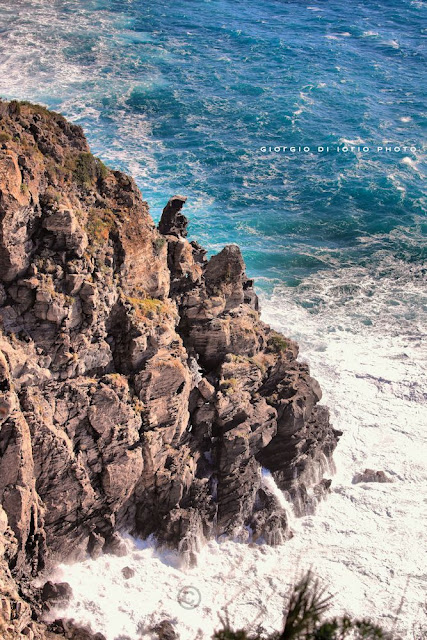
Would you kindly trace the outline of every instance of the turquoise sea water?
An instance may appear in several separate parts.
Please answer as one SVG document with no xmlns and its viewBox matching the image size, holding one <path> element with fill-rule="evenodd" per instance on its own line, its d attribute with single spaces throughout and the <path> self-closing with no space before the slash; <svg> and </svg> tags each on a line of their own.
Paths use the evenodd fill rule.
<svg viewBox="0 0 427 640">
<path fill-rule="evenodd" d="M 425 204 L 422 188 L 425 122 L 426 58 L 423 42 L 427 13 L 427 2 L 403 0 L 345 2 L 341 0 L 286 1 L 184 0 L 167 2 L 65 1 L 24 0 L 18 3 L 0 2 L 0 96 L 41 101 L 84 125 L 94 151 L 108 163 L 134 174 L 156 219 L 169 196 L 176 192 L 187 195 L 192 234 L 214 251 L 228 241 L 241 244 L 250 273 L 268 288 L 280 282 L 294 287 L 318 271 L 359 265 L 376 270 L 386 261 L 388 270 L 412 268 L 422 260 Z M 261 147 L 310 146 L 310 152 L 261 152 Z M 351 144 L 369 147 L 370 151 L 335 151 Z M 416 151 L 394 152 L 394 147 L 416 147 Z M 317 153 L 317 146 L 330 147 L 330 152 Z"/>
</svg>

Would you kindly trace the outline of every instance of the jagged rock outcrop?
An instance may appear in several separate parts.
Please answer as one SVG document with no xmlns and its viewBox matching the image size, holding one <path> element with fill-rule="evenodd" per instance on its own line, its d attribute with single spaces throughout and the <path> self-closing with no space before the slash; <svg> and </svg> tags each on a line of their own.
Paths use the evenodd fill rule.
<svg viewBox="0 0 427 640">
<path fill-rule="evenodd" d="M 394 481 L 386 475 L 384 471 L 379 470 L 377 471 L 370 469 L 365 469 L 364 471 L 356 474 L 353 479 L 353 484 L 370 482 L 387 483 L 391 483 Z"/>
<path fill-rule="evenodd" d="M 2 567 L 9 577 L 21 582 L 59 559 L 123 552 L 117 533 L 126 530 L 143 537 L 154 533 L 160 542 L 177 547 L 192 560 L 202 538 L 221 534 L 279 544 L 291 535 L 284 508 L 262 483 L 261 467 L 268 468 L 302 513 L 313 508 L 313 500 L 328 489 L 321 477 L 340 435 L 330 427 L 328 410 L 318 404 L 322 394 L 306 365 L 298 362 L 298 345 L 270 329 L 260 318 L 258 300 L 238 246 L 230 245 L 209 259 L 199 243 L 187 241 L 187 220 L 181 211 L 186 198 L 176 195 L 167 203 L 157 230 L 134 180 L 108 168 L 91 155 L 82 130 L 59 115 L 28 103 L 0 103 L 0 499 L 10 541 Z"/>
</svg>

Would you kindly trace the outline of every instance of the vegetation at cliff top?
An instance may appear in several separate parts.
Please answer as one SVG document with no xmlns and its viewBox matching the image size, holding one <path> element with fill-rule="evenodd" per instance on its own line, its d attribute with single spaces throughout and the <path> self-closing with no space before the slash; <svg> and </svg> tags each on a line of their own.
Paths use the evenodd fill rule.
<svg viewBox="0 0 427 640">
<path fill-rule="evenodd" d="M 32 113 L 36 113 L 50 118 L 60 118 L 65 120 L 64 116 L 39 104 L 33 103 L 27 100 L 13 100 L 9 102 L 9 107 L 12 113 L 20 114 L 23 107 L 28 107 Z"/>
<path fill-rule="evenodd" d="M 103 162 L 87 150 L 69 148 L 64 159 L 59 158 L 54 152 L 62 146 L 58 140 L 58 132 L 68 129 L 68 135 L 73 134 L 84 140 L 83 131 L 79 125 L 68 123 L 64 116 L 39 104 L 34 104 L 28 101 L 21 101 L 13 100 L 9 102 L 0 100 L 1 109 L 0 116 L 0 144 L 15 142 L 26 148 L 28 154 L 32 148 L 35 153 L 40 152 L 51 162 L 52 171 L 64 179 L 71 178 L 81 187 L 92 188 L 98 180 L 103 180 L 109 175 L 109 170 Z M 17 123 L 24 126 L 24 130 L 17 130 L 13 127 Z M 60 126 L 55 133 L 55 127 L 50 127 L 49 122 Z M 8 129 L 11 125 L 12 126 L 13 137 Z M 37 123 L 33 122 L 33 117 L 38 117 Z"/>
<path fill-rule="evenodd" d="M 351 640 L 392 640 L 392 636 L 368 620 L 357 620 L 345 616 L 324 621 L 323 616 L 331 604 L 332 596 L 328 595 L 309 571 L 294 588 L 284 618 L 284 631 L 266 634 L 260 629 L 255 632 L 249 632 L 245 630 L 233 630 L 228 619 L 224 620 L 224 628 L 214 634 L 213 640 Z M 394 640 L 398 640 L 395 636 Z"/>
</svg>

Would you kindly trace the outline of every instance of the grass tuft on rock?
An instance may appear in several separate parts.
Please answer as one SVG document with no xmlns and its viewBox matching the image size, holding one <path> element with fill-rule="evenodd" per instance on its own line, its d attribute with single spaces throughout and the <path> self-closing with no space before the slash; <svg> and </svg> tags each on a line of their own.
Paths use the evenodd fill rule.
<svg viewBox="0 0 427 640">
<path fill-rule="evenodd" d="M 134 310 L 137 319 L 143 321 L 147 319 L 152 319 L 159 318 L 171 312 L 167 302 L 158 299 L 147 297 L 143 298 L 131 297 L 129 296 L 125 299 L 130 303 Z"/>
<path fill-rule="evenodd" d="M 268 343 L 270 349 L 276 353 L 283 353 L 288 347 L 288 342 L 279 332 L 272 331 L 269 338 Z"/>
</svg>

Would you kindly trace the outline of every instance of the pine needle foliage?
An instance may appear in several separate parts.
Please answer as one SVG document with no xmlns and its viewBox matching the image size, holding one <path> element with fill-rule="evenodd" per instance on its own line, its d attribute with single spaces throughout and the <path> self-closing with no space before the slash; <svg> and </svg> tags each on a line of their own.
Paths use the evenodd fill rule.
<svg viewBox="0 0 427 640">
<path fill-rule="evenodd" d="M 311 572 L 308 572 L 295 587 L 291 595 L 283 633 L 279 636 L 280 640 L 299 640 L 308 637 L 308 633 L 314 633 L 322 616 L 331 605 L 332 595 L 327 595 L 325 589 L 321 587 L 320 582 L 312 576 Z"/>
<path fill-rule="evenodd" d="M 366 619 L 358 620 L 345 616 L 324 621 L 323 617 L 331 604 L 333 597 L 327 593 L 318 580 L 313 577 L 312 573 L 308 572 L 294 587 L 284 617 L 284 626 L 283 631 L 267 635 L 261 632 L 253 633 L 242 630 L 234 631 L 228 618 L 223 623 L 223 629 L 214 633 L 213 640 L 353 640 L 399 640 L 397 637 L 393 638 L 386 632 Z"/>
</svg>

